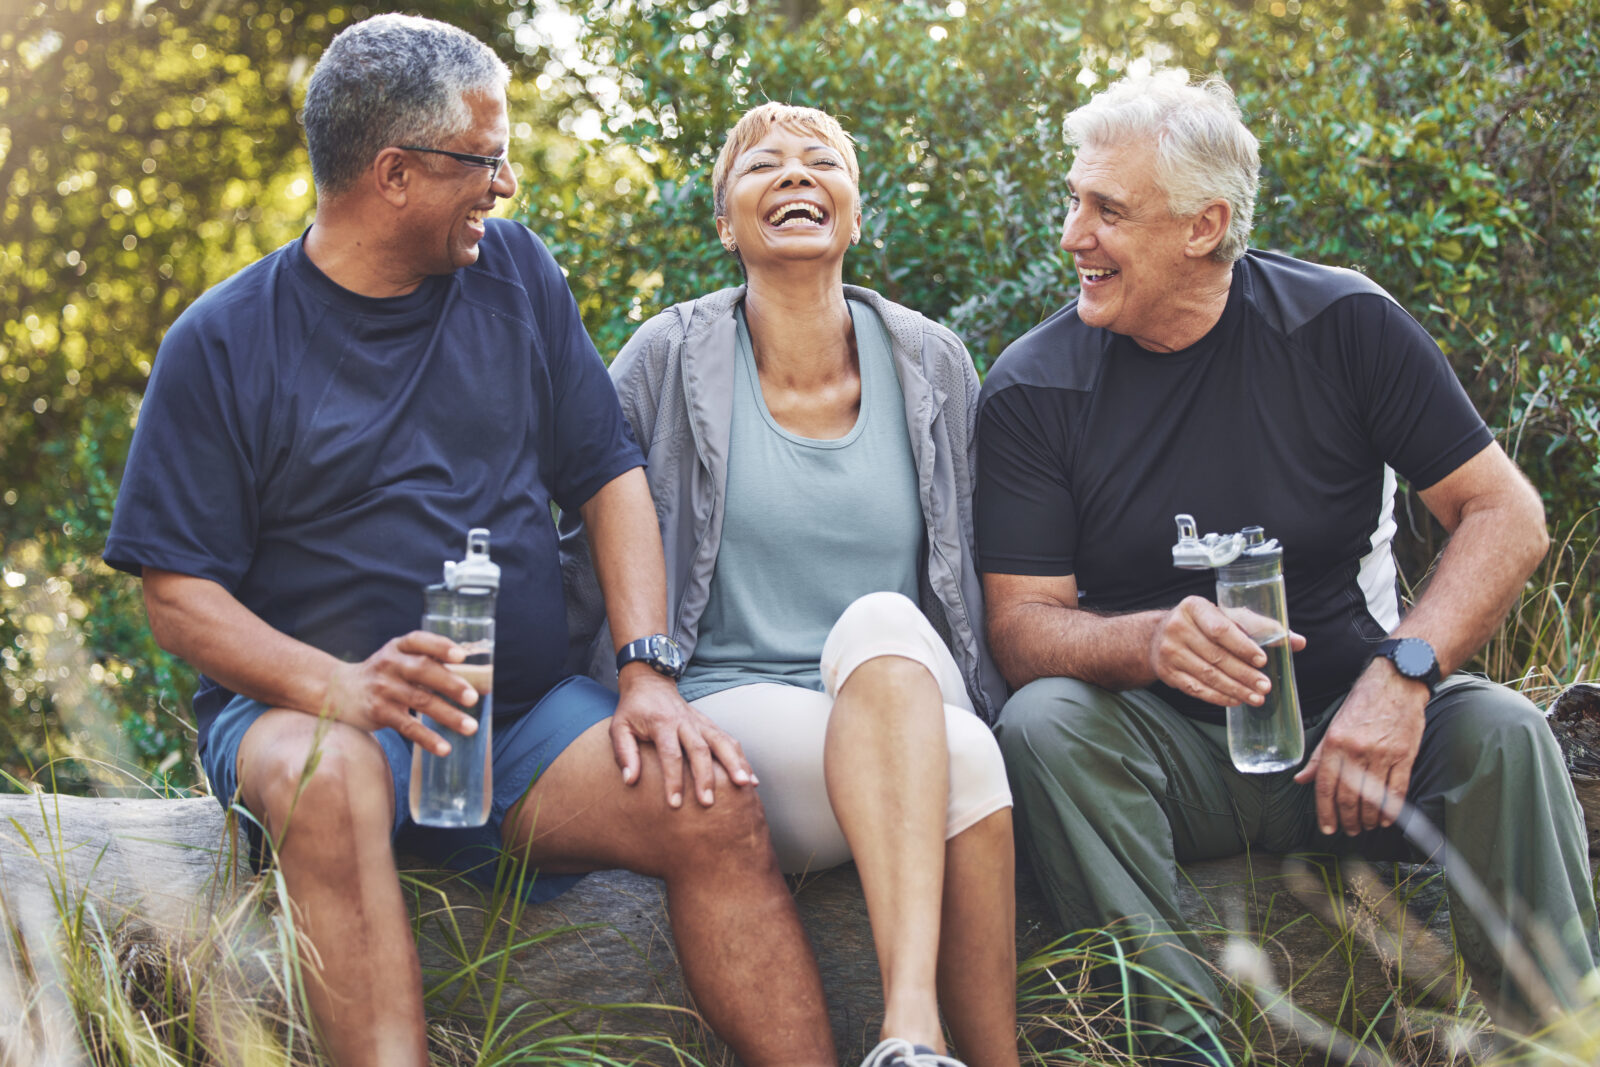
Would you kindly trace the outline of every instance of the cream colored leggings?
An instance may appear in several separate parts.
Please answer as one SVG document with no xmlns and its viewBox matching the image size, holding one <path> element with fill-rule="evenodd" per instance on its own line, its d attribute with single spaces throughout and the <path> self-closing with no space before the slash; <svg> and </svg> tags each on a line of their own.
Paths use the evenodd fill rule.
<svg viewBox="0 0 1600 1067">
<path fill-rule="evenodd" d="M 850 860 L 850 850 L 829 803 L 824 774 L 824 740 L 834 700 L 853 670 L 879 655 L 908 658 L 925 666 L 937 681 L 944 699 L 945 730 L 949 748 L 949 785 L 945 839 L 949 840 L 987 816 L 1013 804 L 1002 757 L 991 731 L 974 712 L 954 658 L 915 604 L 899 593 L 877 592 L 858 599 L 839 618 L 825 642 L 820 665 L 826 693 L 773 682 L 734 687 L 696 700 L 692 704 L 740 742 L 761 783 L 759 789 L 779 861 L 786 873 L 825 869 Z"/>
</svg>

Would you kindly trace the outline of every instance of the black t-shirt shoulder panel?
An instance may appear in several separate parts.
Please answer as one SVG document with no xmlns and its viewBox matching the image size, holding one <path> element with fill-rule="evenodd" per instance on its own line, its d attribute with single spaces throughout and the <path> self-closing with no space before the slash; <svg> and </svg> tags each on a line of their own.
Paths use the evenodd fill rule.
<svg viewBox="0 0 1600 1067">
<path fill-rule="evenodd" d="M 983 398 L 1013 385 L 1093 391 L 1112 334 L 1085 326 L 1078 317 L 1075 299 L 1007 346 L 989 370 L 984 383 Z"/>
<path fill-rule="evenodd" d="M 1358 294 L 1375 296 L 1399 308 L 1392 296 L 1364 275 L 1353 270 L 1305 262 L 1274 252 L 1250 251 L 1240 262 L 1234 278 L 1243 286 L 1243 296 L 1260 320 L 1286 336 L 1293 335 L 1342 299 Z"/>
</svg>

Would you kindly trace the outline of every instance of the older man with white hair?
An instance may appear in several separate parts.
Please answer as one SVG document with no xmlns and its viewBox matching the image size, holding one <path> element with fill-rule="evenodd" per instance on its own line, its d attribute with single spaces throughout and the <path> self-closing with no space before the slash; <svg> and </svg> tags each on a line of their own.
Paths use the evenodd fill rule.
<svg viewBox="0 0 1600 1067">
<path fill-rule="evenodd" d="M 997 727 L 1016 796 L 1018 835 L 1066 931 L 1120 924 L 1141 967 L 1131 973 L 1144 1048 L 1155 1064 L 1225 1064 L 1227 1056 L 1203 1014 L 1224 1015 L 1223 1001 L 1176 901 L 1177 864 L 1262 847 L 1398 856 L 1437 851 L 1427 825 L 1443 831 L 1452 888 L 1470 869 L 1502 912 L 1538 918 L 1562 950 L 1539 960 L 1559 1002 L 1596 963 L 1595 916 L 1580 809 L 1550 732 L 1527 699 L 1458 670 L 1499 625 L 1548 544 L 1539 497 L 1494 440 L 1431 338 L 1385 291 L 1361 274 L 1247 249 L 1259 172 L 1258 148 L 1226 84 L 1168 71 L 1118 81 L 1068 118 L 1070 204 L 1060 245 L 1076 260 L 1079 297 L 1007 349 L 987 376 L 980 413 L 977 530 L 993 654 L 1015 690 Z M 1223 708 L 1262 706 L 1270 689 L 1265 651 L 1212 601 L 1212 573 L 1173 569 L 1174 515 L 1192 513 L 1202 530 L 1230 532 L 1257 525 L 1282 543 L 1289 626 L 1309 757 L 1300 768 L 1243 774 L 1230 762 Z M 1391 547 L 1398 474 L 1452 536 L 1422 597 L 1402 614 Z M 1509 1003 L 1539 1010 L 1549 998 L 1511 982 L 1489 924 L 1453 896 L 1452 916 L 1465 957 L 1495 977 Z M 1170 993 L 1191 992 L 1199 1014 Z"/>
<path fill-rule="evenodd" d="M 307 233 L 204 294 L 169 330 L 154 366 L 105 553 L 108 562 L 142 576 L 153 634 L 204 673 L 195 701 L 201 760 L 216 796 L 245 810 L 252 843 L 276 854 L 299 927 L 306 997 L 329 1059 L 340 1065 L 424 1065 L 428 1059 L 421 973 L 390 844 L 483 874 L 503 850 L 534 868 L 529 898 L 549 900 L 587 871 L 620 866 L 662 877 L 685 979 L 704 1015 L 745 1062 L 815 1064 L 834 1060 L 817 968 L 772 849 L 750 767 L 736 743 L 678 697 L 667 626 L 662 548 L 639 452 L 559 267 L 531 231 L 488 215 L 517 188 L 508 163 L 507 68 L 483 43 L 444 23 L 387 14 L 351 26 L 333 41 L 312 75 L 303 112 L 319 203 Z M 414 824 L 405 805 L 414 746 L 443 755 L 448 744 L 413 712 L 466 734 L 480 694 L 451 668 L 465 653 L 443 636 L 418 631 L 424 592 L 473 526 L 490 527 L 501 575 L 493 688 L 492 807 L 485 827 L 444 830 Z M 617 653 L 620 694 L 563 673 L 568 644 L 552 502 L 585 518 Z"/>
</svg>

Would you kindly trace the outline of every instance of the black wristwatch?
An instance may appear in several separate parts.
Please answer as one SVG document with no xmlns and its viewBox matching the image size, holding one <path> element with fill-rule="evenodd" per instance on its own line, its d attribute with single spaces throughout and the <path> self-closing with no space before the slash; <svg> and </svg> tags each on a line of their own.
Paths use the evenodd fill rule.
<svg viewBox="0 0 1600 1067">
<path fill-rule="evenodd" d="M 628 664 L 637 661 L 644 661 L 659 673 L 675 679 L 681 676 L 686 666 L 686 660 L 680 646 L 669 635 L 655 634 L 636 639 L 623 646 L 616 654 L 616 663 L 618 671 Z"/>
<path fill-rule="evenodd" d="M 1434 650 L 1428 642 L 1418 637 L 1388 638 L 1376 646 L 1372 658 L 1386 657 L 1402 677 L 1421 682 L 1427 686 L 1430 696 L 1440 680 L 1440 670 Z"/>
</svg>

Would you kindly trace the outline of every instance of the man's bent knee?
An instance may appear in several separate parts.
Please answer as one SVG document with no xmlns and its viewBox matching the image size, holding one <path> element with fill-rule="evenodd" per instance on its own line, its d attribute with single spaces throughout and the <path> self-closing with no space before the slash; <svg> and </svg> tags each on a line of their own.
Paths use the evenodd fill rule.
<svg viewBox="0 0 1600 1067">
<path fill-rule="evenodd" d="M 252 726 L 239 751 L 239 778 L 244 802 L 275 839 L 281 839 L 291 826 L 313 826 L 318 833 L 347 826 L 350 832 L 390 833 L 393 825 L 393 779 L 382 748 L 369 733 L 341 723 L 316 720 L 299 712 L 271 712 Z"/>
<path fill-rule="evenodd" d="M 1461 781 L 1480 772 L 1485 758 L 1521 766 L 1561 761 L 1559 749 L 1542 712 L 1525 697 L 1506 687 L 1479 681 L 1439 694 L 1443 699 L 1451 701 L 1450 707 L 1429 728 L 1441 731 L 1447 779 Z"/>
<path fill-rule="evenodd" d="M 752 855 L 764 852 L 771 854 L 768 826 L 757 788 L 735 786 L 720 765 L 715 768 L 715 803 L 706 808 L 690 802 L 675 810 L 662 805 L 656 829 L 667 848 L 667 863 L 714 864 L 730 858 L 746 863 Z"/>
<path fill-rule="evenodd" d="M 1009 764 L 1014 757 L 1023 758 L 1045 740 L 1055 743 L 1068 743 L 1094 733 L 1098 726 L 1116 727 L 1118 717 L 1113 705 L 1114 695 L 1097 686 L 1071 678 L 1047 677 L 1030 683 L 1012 695 L 1003 708 L 996 730 L 1001 749 Z"/>
<path fill-rule="evenodd" d="M 995 732 L 1010 780 L 1022 807 L 1044 795 L 1070 805 L 1094 820 L 1101 816 L 1090 813 L 1113 814 L 1123 801 L 1114 784 L 1126 784 L 1140 775 L 1133 767 L 1148 750 L 1148 741 L 1136 722 L 1146 711 L 1139 704 L 1100 687 L 1073 679 L 1044 677 L 1019 690 L 1004 707 Z"/>
</svg>

